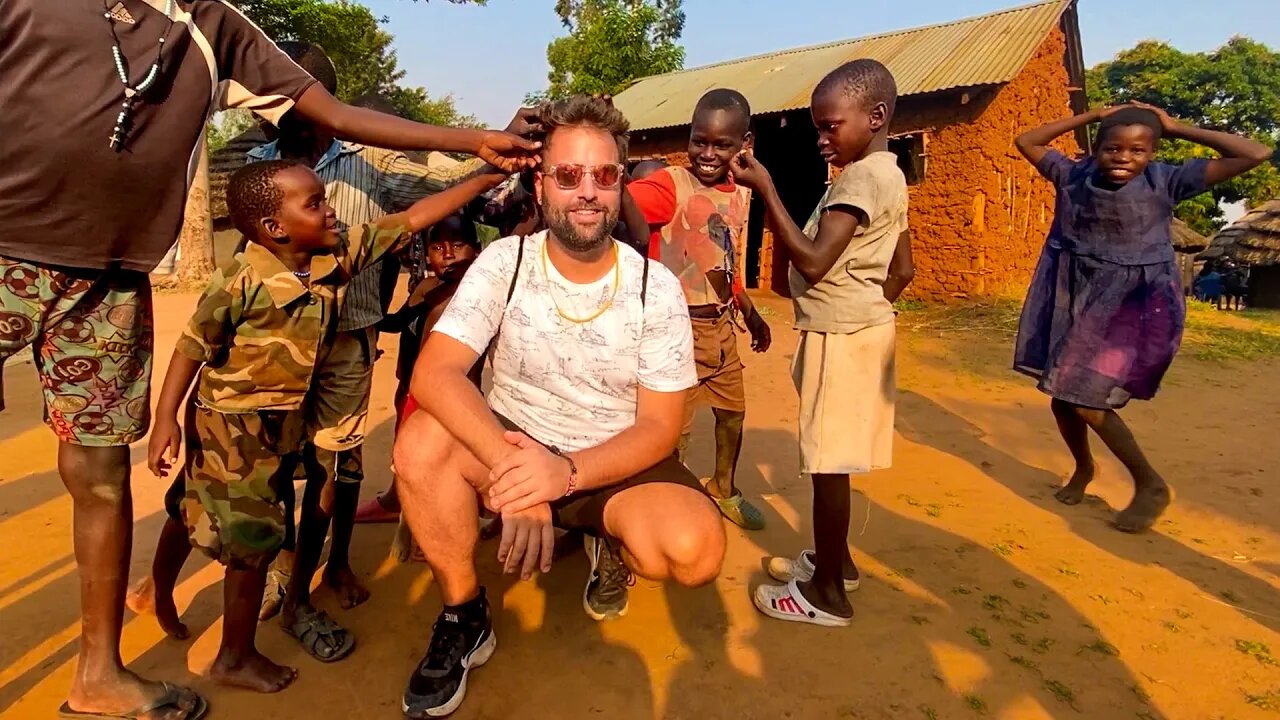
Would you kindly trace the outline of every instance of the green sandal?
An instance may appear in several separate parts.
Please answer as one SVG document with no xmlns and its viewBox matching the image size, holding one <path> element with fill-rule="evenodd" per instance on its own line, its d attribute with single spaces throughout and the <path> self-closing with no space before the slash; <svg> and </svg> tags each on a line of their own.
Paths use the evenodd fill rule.
<svg viewBox="0 0 1280 720">
<path fill-rule="evenodd" d="M 298 611 L 293 624 L 284 628 L 285 632 L 298 640 L 304 649 L 314 658 L 325 663 L 337 662 L 350 655 L 355 645 L 355 636 L 340 626 L 321 610 L 301 606 Z"/>
<path fill-rule="evenodd" d="M 716 504 L 721 514 L 732 523 L 745 530 L 756 531 L 764 529 L 766 523 L 763 515 L 760 510 L 746 500 L 740 491 L 736 490 L 731 497 L 725 499 L 717 498 L 709 493 L 707 494 Z M 705 479 L 702 483 L 705 491 L 708 483 Z"/>
</svg>

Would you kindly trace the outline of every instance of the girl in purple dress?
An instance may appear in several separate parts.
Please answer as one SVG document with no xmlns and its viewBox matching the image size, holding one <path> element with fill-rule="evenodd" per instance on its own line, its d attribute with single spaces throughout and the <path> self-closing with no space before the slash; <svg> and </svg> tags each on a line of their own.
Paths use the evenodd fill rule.
<svg viewBox="0 0 1280 720">
<path fill-rule="evenodd" d="M 1135 103 L 1081 114 L 1026 132 L 1015 140 L 1019 150 L 1057 190 L 1054 220 L 1022 310 L 1015 353 L 1014 369 L 1039 379 L 1038 388 L 1053 398 L 1051 406 L 1060 431 L 1075 461 L 1075 472 L 1055 498 L 1069 506 L 1080 502 L 1096 471 L 1087 436 L 1090 428 L 1130 471 L 1136 487 L 1132 502 L 1115 519 L 1117 529 L 1135 533 L 1149 528 L 1172 501 L 1169 488 L 1147 459 L 1116 411 L 1132 399 L 1152 399 L 1181 342 L 1186 308 L 1169 229 L 1175 204 L 1267 161 L 1273 150 L 1250 139 L 1181 124 L 1156 107 Z M 1220 159 L 1196 159 L 1178 166 L 1153 161 L 1161 136 L 1191 141 L 1219 152 Z M 1072 161 L 1048 145 L 1057 137 L 1099 120 L 1101 124 L 1091 156 Z"/>
</svg>

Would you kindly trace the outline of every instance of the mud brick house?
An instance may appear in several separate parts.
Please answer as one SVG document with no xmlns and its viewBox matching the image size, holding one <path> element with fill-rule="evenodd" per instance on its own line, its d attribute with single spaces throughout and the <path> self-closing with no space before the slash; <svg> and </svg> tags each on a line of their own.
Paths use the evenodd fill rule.
<svg viewBox="0 0 1280 720">
<path fill-rule="evenodd" d="M 1052 218 L 1054 191 L 1018 154 L 1012 140 L 1023 130 L 1086 108 L 1083 61 L 1075 0 L 1054 0 L 959 21 L 752 57 L 640 79 L 614 99 L 632 123 L 631 159 L 659 158 L 685 165 L 690 116 L 698 98 L 709 89 L 726 86 L 741 91 L 751 102 L 757 155 L 770 170 L 792 217 L 804 221 L 824 191 L 830 172 L 816 152 L 816 135 L 807 108 L 813 88 L 827 72 L 852 59 L 871 58 L 884 62 L 897 79 L 900 97 L 891 129 L 891 145 L 910 184 L 910 220 L 917 271 L 912 294 L 931 300 L 1014 293 L 1026 286 Z M 771 288 L 785 295 L 787 258 L 764 226 L 761 206 L 753 201 L 742 271 L 750 287 Z M 1062 140 L 1061 149 L 1072 155 L 1088 142 L 1084 134 Z"/>
</svg>

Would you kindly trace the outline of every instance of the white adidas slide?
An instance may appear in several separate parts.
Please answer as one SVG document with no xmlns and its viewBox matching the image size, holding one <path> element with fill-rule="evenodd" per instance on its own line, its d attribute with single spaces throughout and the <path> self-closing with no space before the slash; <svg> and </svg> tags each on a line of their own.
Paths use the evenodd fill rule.
<svg viewBox="0 0 1280 720">
<path fill-rule="evenodd" d="M 753 595 L 753 601 L 758 610 L 770 617 L 781 620 L 806 623 L 827 627 L 846 627 L 851 623 L 851 619 L 837 616 L 817 608 L 807 601 L 799 591 L 795 579 L 784 585 L 762 585 L 757 587 Z"/>
<path fill-rule="evenodd" d="M 769 575 L 776 580 L 784 583 L 793 580 L 804 582 L 810 581 L 815 571 L 814 559 L 814 550 L 804 550 L 794 559 L 782 557 L 772 557 L 768 560 L 766 569 Z M 843 580 L 844 589 L 846 593 L 855 591 L 861 586 L 859 577 L 847 578 Z"/>
</svg>

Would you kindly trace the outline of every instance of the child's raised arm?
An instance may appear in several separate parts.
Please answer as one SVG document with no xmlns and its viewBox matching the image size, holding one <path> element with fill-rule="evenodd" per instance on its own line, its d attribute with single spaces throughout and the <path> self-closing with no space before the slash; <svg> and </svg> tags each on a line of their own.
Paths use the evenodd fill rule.
<svg viewBox="0 0 1280 720">
<path fill-rule="evenodd" d="M 1174 119 L 1163 109 L 1143 103 L 1135 102 L 1131 106 L 1142 108 L 1155 114 L 1160 119 L 1163 137 L 1186 140 L 1207 147 L 1219 153 L 1223 157 L 1210 160 L 1206 167 L 1205 182 L 1208 186 L 1220 183 L 1249 171 L 1270 159 L 1274 149 L 1249 138 L 1224 132 L 1209 130 L 1182 123 Z"/>
<path fill-rule="evenodd" d="M 1015 143 L 1019 151 L 1028 161 L 1037 166 L 1050 149 L 1049 145 L 1054 139 L 1091 123 L 1100 121 L 1124 106 L 1116 106 L 1086 112 L 1075 116 L 1054 121 L 1025 132 L 1016 138 Z"/>
</svg>

